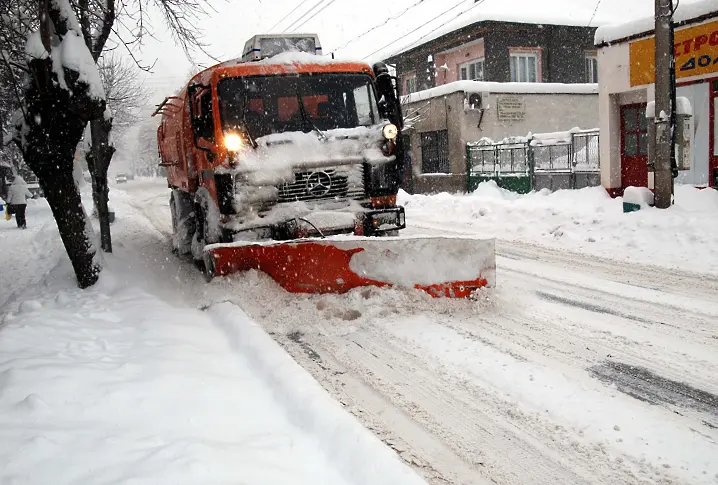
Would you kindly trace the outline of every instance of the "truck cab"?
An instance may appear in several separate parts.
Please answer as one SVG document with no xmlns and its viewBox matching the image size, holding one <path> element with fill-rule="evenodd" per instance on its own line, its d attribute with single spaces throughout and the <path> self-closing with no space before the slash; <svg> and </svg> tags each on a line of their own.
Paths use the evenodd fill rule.
<svg viewBox="0 0 718 485">
<path fill-rule="evenodd" d="M 397 84 L 385 65 L 335 61 L 322 56 L 318 37 L 313 34 L 284 35 L 256 35 L 246 42 L 242 59 L 224 62 L 198 73 L 178 95 L 166 99 L 155 112 L 163 116 L 157 133 L 161 165 L 167 169 L 174 234 L 173 246 L 179 253 L 191 253 L 198 259 L 204 245 L 252 240 L 284 240 L 341 234 L 368 236 L 392 235 L 405 227 L 404 209 L 395 202 L 401 175 L 403 148 L 400 134 L 403 124 Z"/>
</svg>

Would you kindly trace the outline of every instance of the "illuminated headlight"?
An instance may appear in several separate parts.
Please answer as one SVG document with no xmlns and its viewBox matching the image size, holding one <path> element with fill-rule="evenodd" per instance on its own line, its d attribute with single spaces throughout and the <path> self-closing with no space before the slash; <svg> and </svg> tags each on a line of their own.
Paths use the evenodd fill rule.
<svg viewBox="0 0 718 485">
<path fill-rule="evenodd" d="M 385 139 L 390 140 L 395 140 L 398 135 L 398 129 L 395 124 L 390 123 L 390 124 L 385 125 L 382 130 L 382 133 Z"/>
<path fill-rule="evenodd" d="M 240 135 L 236 133 L 226 133 L 224 136 L 224 143 L 227 150 L 231 152 L 236 152 L 242 149 L 244 145 L 244 141 Z"/>
</svg>

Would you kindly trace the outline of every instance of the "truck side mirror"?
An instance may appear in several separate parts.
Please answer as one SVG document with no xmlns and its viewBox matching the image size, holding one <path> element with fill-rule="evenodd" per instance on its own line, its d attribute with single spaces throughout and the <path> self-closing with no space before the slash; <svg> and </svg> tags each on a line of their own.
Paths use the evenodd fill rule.
<svg viewBox="0 0 718 485">
<path fill-rule="evenodd" d="M 390 75 L 387 65 L 380 62 L 373 65 L 373 69 L 376 77 L 376 86 L 379 99 L 379 104 L 380 114 L 384 117 L 388 119 L 401 130 L 404 126 L 403 121 L 403 116 L 400 103 L 398 83 L 395 82 L 396 78 Z"/>
</svg>

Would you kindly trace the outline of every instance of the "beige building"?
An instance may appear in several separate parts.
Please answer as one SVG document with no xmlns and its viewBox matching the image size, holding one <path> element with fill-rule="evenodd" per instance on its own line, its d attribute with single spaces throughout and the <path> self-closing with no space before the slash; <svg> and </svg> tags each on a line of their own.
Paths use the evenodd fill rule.
<svg viewBox="0 0 718 485">
<path fill-rule="evenodd" d="M 419 193 L 446 191 L 465 191 L 467 186 L 466 147 L 468 142 L 476 142 L 485 138 L 498 141 L 508 137 L 567 130 L 575 127 L 594 128 L 598 126 L 598 86 L 593 84 L 521 83 L 500 83 L 469 81 L 458 81 L 403 97 L 404 109 L 407 126 L 404 133 L 412 157 L 413 191 Z"/>
<path fill-rule="evenodd" d="M 654 19 L 648 18 L 625 24 L 598 28 L 595 41 L 598 48 L 600 90 L 599 94 L 600 118 L 601 180 L 604 187 L 613 195 L 621 195 L 627 186 L 653 187 L 653 174 L 648 172 L 648 121 L 646 114 L 648 102 L 654 101 L 655 57 Z M 681 3 L 674 17 L 677 96 L 687 98 L 692 108 L 692 116 L 689 127 L 690 170 L 680 171 L 676 182 L 705 186 L 718 186 L 718 1 L 704 0 L 690 4 Z"/>
</svg>

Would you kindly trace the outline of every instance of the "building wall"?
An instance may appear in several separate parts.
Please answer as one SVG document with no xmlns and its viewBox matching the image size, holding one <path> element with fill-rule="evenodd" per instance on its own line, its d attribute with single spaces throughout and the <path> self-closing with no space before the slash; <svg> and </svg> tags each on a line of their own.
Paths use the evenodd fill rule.
<svg viewBox="0 0 718 485">
<path fill-rule="evenodd" d="M 602 185 L 612 193 L 619 194 L 622 187 L 621 174 L 621 148 L 620 109 L 622 105 L 647 102 L 655 100 L 655 88 L 653 84 L 638 86 L 630 86 L 630 49 L 628 41 L 601 48 L 598 52 L 601 178 Z M 686 97 L 690 100 L 693 111 L 692 150 L 691 171 L 680 172 L 677 182 L 705 185 L 709 182 L 709 151 L 710 122 L 709 83 L 704 83 L 681 86 L 679 85 L 718 76 L 718 72 L 714 74 L 678 79 L 677 95 Z M 653 188 L 653 174 L 649 173 L 648 187 Z M 700 23 L 682 27 L 689 28 Z"/>
<path fill-rule="evenodd" d="M 464 110 L 465 92 L 456 92 L 443 97 L 412 103 L 407 106 L 406 111 L 410 118 L 417 109 L 421 114 L 418 120 L 414 123 L 410 132 L 411 140 L 415 192 L 458 191 L 466 191 L 466 144 L 486 137 L 499 141 L 510 136 L 525 136 L 529 133 L 563 131 L 576 127 L 585 129 L 598 127 L 598 95 L 556 94 L 529 94 L 511 95 L 524 98 L 526 109 L 525 118 L 521 121 L 499 121 L 496 106 L 497 99 L 501 94 L 489 93 L 487 99 L 489 107 L 484 113 L 480 126 L 481 111 L 477 110 Z M 449 153 L 452 175 L 422 174 L 421 133 L 448 129 Z"/>
<path fill-rule="evenodd" d="M 484 41 L 481 39 L 478 41 L 473 42 L 461 47 L 440 53 L 435 55 L 435 62 L 437 75 L 436 78 L 436 85 L 442 85 L 459 80 L 459 66 L 464 63 L 484 57 Z M 446 65 L 449 69 L 441 69 L 442 65 Z"/>
<path fill-rule="evenodd" d="M 456 65 L 462 53 L 460 48 L 464 45 L 482 39 L 485 62 L 485 76 L 487 81 L 506 82 L 510 81 L 510 48 L 542 48 L 542 82 L 577 83 L 586 83 L 585 68 L 585 55 L 587 51 L 596 51 L 592 41 L 596 28 L 547 25 L 539 25 L 486 21 L 463 28 L 411 50 L 388 59 L 387 63 L 396 64 L 399 77 L 408 72 L 417 71 L 418 89 L 422 90 L 450 82 L 457 79 Z M 481 51 L 477 49 L 475 54 L 469 48 L 469 58 L 463 50 L 464 61 L 472 57 L 481 57 Z M 451 70 L 445 76 L 438 68 L 446 62 Z M 452 54 L 447 56 L 441 54 L 448 51 Z M 439 72 L 435 76 L 434 67 Z M 427 61 L 431 55 L 432 61 Z"/>
</svg>

